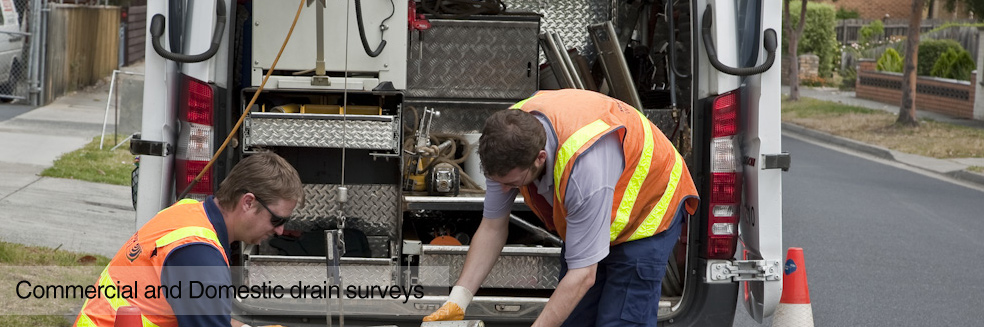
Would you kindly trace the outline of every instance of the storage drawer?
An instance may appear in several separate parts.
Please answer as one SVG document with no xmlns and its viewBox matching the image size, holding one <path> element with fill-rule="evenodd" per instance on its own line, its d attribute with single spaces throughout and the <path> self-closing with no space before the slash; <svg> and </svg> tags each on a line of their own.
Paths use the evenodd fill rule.
<svg viewBox="0 0 984 327">
<path fill-rule="evenodd" d="M 506 246 L 492 270 L 481 286 L 483 288 L 536 289 L 555 289 L 559 281 L 560 261 L 560 248 L 538 247 L 520 247 Z M 469 246 L 445 246 L 423 245 L 420 261 L 419 280 L 420 285 L 427 286 L 447 287 L 452 286 L 459 278 Z"/>
</svg>

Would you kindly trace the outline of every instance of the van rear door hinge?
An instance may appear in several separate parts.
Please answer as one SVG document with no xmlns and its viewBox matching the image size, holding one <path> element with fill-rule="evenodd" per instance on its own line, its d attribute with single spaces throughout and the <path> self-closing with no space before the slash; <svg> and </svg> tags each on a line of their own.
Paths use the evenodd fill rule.
<svg viewBox="0 0 984 327">
<path fill-rule="evenodd" d="M 707 266 L 706 277 L 708 283 L 724 283 L 740 281 L 777 281 L 781 280 L 781 271 L 780 262 L 776 260 L 709 260 Z"/>
<path fill-rule="evenodd" d="M 162 141 L 157 141 L 141 140 L 138 133 L 131 138 L 130 145 L 130 153 L 134 155 L 147 155 L 165 157 L 174 152 L 172 145 Z"/>
<path fill-rule="evenodd" d="M 791 155 L 787 152 L 783 152 L 778 154 L 762 154 L 762 162 L 763 160 L 762 168 L 763 170 L 768 169 L 782 169 L 782 171 L 788 171 L 790 167 L 791 161 Z"/>
</svg>

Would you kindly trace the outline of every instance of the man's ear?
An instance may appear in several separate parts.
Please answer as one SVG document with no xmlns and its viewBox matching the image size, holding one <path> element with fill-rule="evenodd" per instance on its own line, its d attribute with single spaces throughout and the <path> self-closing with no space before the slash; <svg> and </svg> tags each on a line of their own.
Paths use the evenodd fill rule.
<svg viewBox="0 0 984 327">
<path fill-rule="evenodd" d="M 239 197 L 237 205 L 244 211 L 242 212 L 247 212 L 255 205 L 256 197 L 251 193 L 248 192 L 243 194 Z"/>
<path fill-rule="evenodd" d="M 535 160 L 539 166 L 540 166 L 544 165 L 547 155 L 545 150 L 541 149 L 539 151 Z"/>
</svg>

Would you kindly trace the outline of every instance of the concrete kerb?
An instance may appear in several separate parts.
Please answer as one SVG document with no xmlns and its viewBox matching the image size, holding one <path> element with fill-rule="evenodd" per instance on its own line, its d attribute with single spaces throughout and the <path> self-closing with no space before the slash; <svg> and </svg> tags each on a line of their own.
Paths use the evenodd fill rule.
<svg viewBox="0 0 984 327">
<path fill-rule="evenodd" d="M 913 167 L 959 180 L 976 184 L 984 187 L 984 175 L 966 170 L 966 165 L 959 165 L 945 160 L 918 156 L 905 153 L 901 153 L 878 146 L 872 145 L 823 132 L 810 129 L 790 123 L 782 122 L 782 130 L 824 143 L 836 145 L 884 159 L 901 163 Z M 941 164 L 947 165 L 950 169 L 938 167 Z"/>
</svg>

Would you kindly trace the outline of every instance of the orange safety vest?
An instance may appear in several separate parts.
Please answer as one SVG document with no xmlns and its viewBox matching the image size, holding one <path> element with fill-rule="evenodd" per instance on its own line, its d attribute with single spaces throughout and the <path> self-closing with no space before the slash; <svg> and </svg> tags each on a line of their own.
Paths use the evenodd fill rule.
<svg viewBox="0 0 984 327">
<path fill-rule="evenodd" d="M 229 263 L 215 230 L 208 218 L 202 203 L 192 200 L 183 200 L 163 210 L 138 230 L 130 240 L 120 249 L 100 275 L 95 287 L 116 286 L 120 289 L 105 296 L 101 296 L 86 300 L 75 323 L 78 327 L 99 326 L 113 327 L 116 313 L 121 306 L 135 306 L 141 309 L 143 327 L 160 327 L 179 326 L 166 297 L 145 298 L 145 286 L 150 285 L 157 287 L 161 285 L 161 275 L 164 261 L 172 250 L 190 243 L 202 243 L 212 245 L 222 253 L 227 265 Z M 134 285 L 138 285 L 131 295 L 119 293 L 122 285 Z"/>
<path fill-rule="evenodd" d="M 557 134 L 558 144 L 554 158 L 553 174 L 554 186 L 552 209 L 547 205 L 545 199 L 538 201 L 533 197 L 542 198 L 530 190 L 530 186 L 519 187 L 526 203 L 544 222 L 549 229 L 556 231 L 565 239 L 567 211 L 564 202 L 569 178 L 578 157 L 602 137 L 610 133 L 617 133 L 622 143 L 625 166 L 615 187 L 611 218 L 610 241 L 612 245 L 652 236 L 668 228 L 681 202 L 685 200 L 686 210 L 693 215 L 698 207 L 698 194 L 691 176 L 683 159 L 663 133 L 640 112 L 624 102 L 591 91 L 565 89 L 552 91 L 540 91 L 533 96 L 515 104 L 510 108 L 540 113 L 548 119 Z"/>
</svg>

